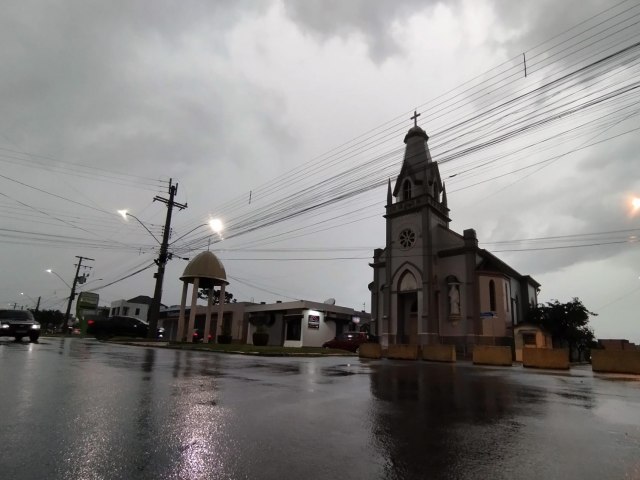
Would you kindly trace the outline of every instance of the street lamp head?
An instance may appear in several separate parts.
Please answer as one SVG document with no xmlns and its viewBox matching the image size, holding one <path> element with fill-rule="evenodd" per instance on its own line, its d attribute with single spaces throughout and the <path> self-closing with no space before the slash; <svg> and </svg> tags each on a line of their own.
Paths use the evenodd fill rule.
<svg viewBox="0 0 640 480">
<path fill-rule="evenodd" d="M 121 215 L 126 222 L 127 219 L 128 211 L 125 209 L 121 209 L 123 210 L 118 210 L 117 213 Z"/>
<path fill-rule="evenodd" d="M 52 274 L 59 278 L 67 287 L 71 288 L 71 286 L 57 273 L 51 269 L 46 269 L 45 271 L 50 274 Z"/>
<path fill-rule="evenodd" d="M 219 234 L 223 229 L 224 228 L 223 224 L 221 220 L 217 218 L 213 219 L 210 219 L 208 223 L 210 227 L 214 232 Z"/>
</svg>

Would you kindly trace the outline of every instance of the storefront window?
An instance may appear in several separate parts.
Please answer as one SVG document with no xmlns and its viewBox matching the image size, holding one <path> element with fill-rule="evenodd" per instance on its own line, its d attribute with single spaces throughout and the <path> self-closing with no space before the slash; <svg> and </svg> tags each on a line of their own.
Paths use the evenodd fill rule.
<svg viewBox="0 0 640 480">
<path fill-rule="evenodd" d="M 287 321 L 286 341 L 287 340 L 297 341 L 301 340 L 301 318 L 294 318 L 296 319 L 291 319 Z"/>
</svg>

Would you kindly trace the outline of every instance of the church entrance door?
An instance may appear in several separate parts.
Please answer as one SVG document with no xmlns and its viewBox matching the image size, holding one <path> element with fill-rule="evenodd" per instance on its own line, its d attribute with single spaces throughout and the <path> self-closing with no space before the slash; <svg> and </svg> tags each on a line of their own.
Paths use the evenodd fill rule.
<svg viewBox="0 0 640 480">
<path fill-rule="evenodd" d="M 398 299 L 398 314 L 397 343 L 404 344 L 418 344 L 418 332 L 417 297 L 417 292 L 408 292 L 399 294 Z"/>
</svg>

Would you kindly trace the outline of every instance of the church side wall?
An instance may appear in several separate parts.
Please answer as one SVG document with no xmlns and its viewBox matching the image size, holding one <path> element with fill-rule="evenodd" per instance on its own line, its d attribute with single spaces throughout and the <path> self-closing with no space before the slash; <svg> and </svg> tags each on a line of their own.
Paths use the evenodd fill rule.
<svg viewBox="0 0 640 480">
<path fill-rule="evenodd" d="M 507 280 L 504 276 L 498 275 L 485 275 L 479 275 L 480 310 L 481 314 L 489 314 L 490 312 L 494 314 L 492 322 L 482 322 L 491 327 L 483 330 L 482 335 L 499 336 L 506 336 L 511 325 L 511 316 L 510 312 L 511 308 L 509 305 L 509 313 L 507 310 L 507 305 L 510 300 L 507 295 L 509 290 Z M 490 292 L 490 284 L 492 280 L 494 284 L 495 300 L 495 305 L 491 309 Z"/>
<path fill-rule="evenodd" d="M 524 321 L 519 310 L 522 300 L 522 296 L 520 290 L 520 283 L 517 279 L 511 278 L 509 280 L 509 290 L 510 312 L 510 318 L 515 326 L 516 325 Z"/>
<path fill-rule="evenodd" d="M 438 263 L 439 310 L 440 332 L 440 336 L 464 336 L 467 332 L 467 316 L 470 314 L 468 306 L 464 300 L 466 297 L 467 289 L 472 288 L 469 283 L 466 271 L 466 264 L 464 255 L 451 257 L 439 258 Z M 453 322 L 450 316 L 451 311 L 448 287 L 446 280 L 447 275 L 454 275 L 461 282 L 459 286 L 460 310 L 460 319 Z"/>
</svg>

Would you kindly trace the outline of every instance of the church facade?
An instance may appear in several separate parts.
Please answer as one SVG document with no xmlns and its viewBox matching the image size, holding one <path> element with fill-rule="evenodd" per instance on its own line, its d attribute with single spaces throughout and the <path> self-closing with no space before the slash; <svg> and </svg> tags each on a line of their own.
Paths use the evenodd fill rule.
<svg viewBox="0 0 640 480">
<path fill-rule="evenodd" d="M 373 282 L 369 285 L 372 301 L 372 317 L 377 325 L 376 330 L 383 347 L 392 344 L 454 344 L 460 356 L 467 356 L 475 344 L 512 345 L 514 327 L 522 321 L 527 306 L 537 304 L 537 295 L 540 285 L 530 276 L 522 275 L 486 250 L 479 248 L 475 230 L 467 229 L 460 234 L 450 229 L 450 213 L 447 203 L 446 187 L 440 176 L 438 164 L 432 160 L 428 146 L 428 135 L 415 123 L 404 138 L 406 146 L 402 168 L 393 187 L 390 180 L 388 186 L 386 212 L 386 248 L 375 249 L 373 261 L 370 265 L 373 269 Z"/>
</svg>

